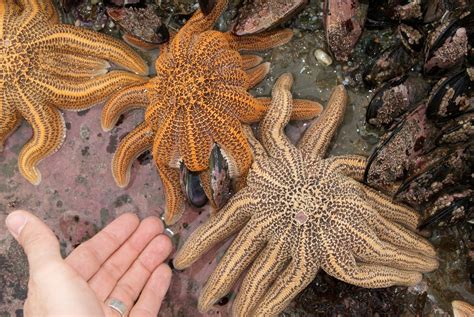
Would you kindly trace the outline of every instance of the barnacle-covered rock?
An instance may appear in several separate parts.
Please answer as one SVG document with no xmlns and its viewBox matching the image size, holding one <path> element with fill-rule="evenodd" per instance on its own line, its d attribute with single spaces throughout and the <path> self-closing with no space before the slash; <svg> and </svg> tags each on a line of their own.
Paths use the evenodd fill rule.
<svg viewBox="0 0 474 317">
<path fill-rule="evenodd" d="M 450 76 L 442 79 L 435 85 L 428 101 L 427 116 L 431 119 L 437 121 L 445 121 L 466 112 L 474 111 L 473 92 L 474 83 L 472 78 L 473 68 L 463 69 L 454 73 Z"/>
<path fill-rule="evenodd" d="M 107 8 L 107 14 L 111 17 L 113 21 L 119 25 L 123 32 L 123 39 L 129 44 L 142 49 L 153 49 L 158 48 L 158 45 L 169 40 L 169 33 L 167 27 L 162 23 L 160 18 L 157 13 L 158 7 L 154 5 L 147 5 L 144 7 L 135 7 Z"/>
<path fill-rule="evenodd" d="M 237 35 L 242 35 L 256 33 L 266 30 L 289 19 L 301 10 L 309 2 L 306 0 L 246 0 L 239 10 L 239 13 L 232 31 Z"/>
<path fill-rule="evenodd" d="M 401 23 L 397 28 L 397 34 L 405 48 L 412 54 L 418 54 L 422 49 L 424 44 L 425 36 L 424 32 L 421 28 Z"/>
<path fill-rule="evenodd" d="M 371 124 L 377 127 L 388 127 L 406 112 L 411 110 L 420 101 L 427 96 L 430 87 L 428 83 L 419 76 L 411 75 L 406 75 L 404 76 L 395 78 L 389 81 L 379 88 L 370 102 L 367 111 L 366 117 L 367 123 Z"/>
<path fill-rule="evenodd" d="M 400 42 L 395 45 L 390 47 L 383 51 L 377 59 L 368 66 L 367 70 L 364 74 L 364 82 L 370 87 L 376 86 L 386 81 L 398 76 L 403 76 L 416 62 L 416 58 L 406 51 L 404 47 Z"/>
<path fill-rule="evenodd" d="M 428 75 L 437 75 L 451 69 L 453 66 L 461 64 L 466 57 L 468 52 L 469 37 L 472 37 L 474 26 L 474 15 L 469 12 L 459 19 L 457 18 L 452 18 L 441 25 L 432 32 L 428 37 L 425 48 L 425 55 L 424 72 Z"/>
<path fill-rule="evenodd" d="M 416 158 L 432 149 L 435 145 L 435 141 L 440 132 L 433 123 L 426 118 L 426 104 L 420 104 L 415 110 L 411 112 L 388 133 L 383 137 L 368 160 L 367 166 L 364 177 L 364 181 L 370 185 L 394 194 L 403 180 L 410 175 L 416 166 Z"/>
<path fill-rule="evenodd" d="M 362 32 L 366 17 L 368 5 L 364 1 L 352 0 L 332 1 L 326 0 L 324 3 L 324 23 L 328 45 L 335 57 L 339 61 L 347 61 L 360 37 Z"/>
<path fill-rule="evenodd" d="M 407 178 L 399 188 L 396 194 L 396 198 L 413 206 L 421 206 L 433 200 L 436 196 L 454 186 L 463 184 L 467 187 L 468 183 L 472 183 L 473 179 L 472 173 L 473 171 L 474 147 L 471 145 L 452 150 L 445 148 L 438 148 L 430 153 L 420 157 L 416 161 L 416 168 L 413 175 Z"/>
<path fill-rule="evenodd" d="M 474 191 L 471 183 L 471 188 L 464 187 L 458 187 L 450 188 L 447 192 L 440 196 L 433 203 L 427 210 L 428 217 L 422 221 L 418 228 L 423 229 L 429 226 L 447 226 L 463 221 L 473 221 L 474 211 Z"/>
</svg>

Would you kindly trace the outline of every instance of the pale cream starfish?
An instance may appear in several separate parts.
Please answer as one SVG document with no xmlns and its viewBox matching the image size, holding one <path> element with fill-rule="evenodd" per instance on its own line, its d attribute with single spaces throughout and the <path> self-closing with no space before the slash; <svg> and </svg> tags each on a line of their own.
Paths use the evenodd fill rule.
<svg viewBox="0 0 474 317">
<path fill-rule="evenodd" d="M 282 311 L 296 295 L 314 279 L 319 269 L 345 282 L 364 287 L 386 287 L 392 285 L 414 285 L 422 279 L 422 273 L 434 270 L 438 265 L 433 247 L 425 240 L 413 232 L 419 221 L 418 213 L 408 208 L 394 203 L 388 198 L 357 181 L 362 179 L 366 163 L 365 157 L 352 155 L 324 158 L 325 153 L 345 111 L 347 95 L 343 86 L 336 87 L 324 112 L 308 130 L 296 147 L 289 141 L 283 132 L 292 111 L 291 75 L 285 73 L 276 83 L 272 93 L 272 103 L 260 127 L 263 148 L 254 138 L 251 133 L 247 133 L 255 154 L 255 160 L 249 172 L 246 187 L 236 194 L 222 210 L 195 231 L 185 243 L 173 261 L 177 269 L 185 269 L 216 244 L 239 232 L 203 289 L 199 299 L 199 310 L 206 311 L 220 298 L 228 293 L 244 271 L 248 269 L 232 308 L 234 316 L 273 316 Z"/>
</svg>

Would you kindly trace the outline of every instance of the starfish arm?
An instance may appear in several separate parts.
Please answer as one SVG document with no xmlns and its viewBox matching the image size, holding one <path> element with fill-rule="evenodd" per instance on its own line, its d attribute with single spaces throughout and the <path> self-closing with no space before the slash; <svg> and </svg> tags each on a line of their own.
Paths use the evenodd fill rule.
<svg viewBox="0 0 474 317">
<path fill-rule="evenodd" d="M 287 265 L 290 258 L 284 243 L 274 242 L 270 241 L 263 251 L 259 255 L 246 274 L 232 307 L 232 316 L 251 316 L 254 309 L 260 303 L 262 298 L 283 270 Z"/>
<path fill-rule="evenodd" d="M 457 300 L 452 302 L 452 305 L 454 317 L 465 317 L 474 316 L 474 306 L 471 305 L 465 302 L 459 301 Z"/>
<path fill-rule="evenodd" d="M 27 19 L 36 15 L 40 13 L 51 23 L 56 24 L 60 21 L 58 13 L 55 7 L 51 1 L 47 0 L 18 0 L 20 6 L 26 10 L 23 11 L 23 15 L 22 19 Z"/>
<path fill-rule="evenodd" d="M 297 151 L 293 144 L 289 141 L 284 132 L 284 128 L 289 121 L 292 109 L 292 97 L 290 91 L 293 80 L 291 74 L 287 73 L 280 76 L 274 86 L 272 92 L 272 103 L 269 109 L 261 123 L 259 129 L 263 146 L 271 157 L 279 159 L 284 159 L 291 167 L 293 171 L 298 170 L 297 161 Z"/>
<path fill-rule="evenodd" d="M 32 43 L 38 51 L 51 51 L 70 52 L 108 60 L 126 69 L 142 75 L 147 75 L 148 68 L 144 60 L 132 49 L 124 43 L 106 35 L 86 29 L 64 24 L 54 25 L 40 38 Z"/>
<path fill-rule="evenodd" d="M 38 185 L 41 181 L 41 175 L 37 168 L 38 163 L 43 159 L 57 151 L 63 143 L 65 136 L 65 124 L 62 114 L 57 110 L 49 106 L 41 104 L 39 100 L 33 99 L 19 91 L 18 95 L 22 102 L 18 104 L 18 110 L 25 119 L 31 126 L 33 130 L 33 138 L 24 146 L 19 155 L 19 168 L 22 175 L 34 185 Z"/>
<path fill-rule="evenodd" d="M 395 285 L 410 286 L 414 285 L 420 282 L 422 278 L 422 274 L 418 272 L 402 270 L 385 266 L 372 264 L 357 264 L 354 257 L 348 250 L 341 249 L 336 252 L 335 250 L 331 250 L 326 257 L 326 261 L 321 267 L 330 275 L 347 283 L 367 288 L 376 288 L 387 287 Z"/>
<path fill-rule="evenodd" d="M 323 106 L 318 102 L 304 99 L 293 99 L 293 105 L 290 120 L 308 120 L 313 119 L 320 114 L 323 110 Z M 256 99 L 261 103 L 258 114 L 262 118 L 271 104 L 272 100 L 273 99 L 265 97 L 261 97 Z M 261 121 L 260 117 L 257 121 Z"/>
<path fill-rule="evenodd" d="M 246 72 L 249 77 L 249 84 L 248 89 L 250 89 L 254 87 L 263 80 L 270 70 L 270 64 L 269 62 L 265 62 L 253 68 L 246 71 Z"/>
<path fill-rule="evenodd" d="M 303 260 L 303 257 L 293 258 L 293 259 L 276 280 L 261 300 L 261 304 L 259 305 L 254 313 L 255 316 L 277 316 L 291 301 L 301 291 L 314 280 L 319 268 Z"/>
<path fill-rule="evenodd" d="M 254 260 L 258 254 L 264 247 L 266 243 L 265 236 L 265 226 L 258 225 L 251 220 L 239 233 L 230 246 L 209 278 L 202 290 L 198 303 L 198 307 L 201 312 L 207 312 L 217 301 L 228 293 L 244 271 Z"/>
<path fill-rule="evenodd" d="M 145 85 L 138 85 L 125 88 L 114 94 L 106 103 L 103 109 L 101 117 L 101 126 L 104 131 L 109 131 L 115 126 L 121 115 L 133 109 L 140 108 L 146 108 L 149 103 Z"/>
<path fill-rule="evenodd" d="M 45 91 L 45 95 L 49 102 L 62 109 L 77 111 L 89 108 L 94 105 L 100 102 L 113 92 L 119 89 L 127 86 L 140 84 L 145 82 L 145 78 L 134 74 L 122 71 L 115 71 L 83 81 L 68 81 L 57 77 L 47 76 L 37 70 L 33 70 L 30 83 L 36 86 L 37 91 Z"/>
<path fill-rule="evenodd" d="M 95 58 L 87 57 L 80 55 L 64 53 L 59 53 L 45 52 L 39 56 L 40 60 L 38 66 L 42 73 L 48 73 L 58 77 L 70 80 L 85 80 L 95 76 L 102 75 L 108 72 L 110 65 L 107 61 Z"/>
<path fill-rule="evenodd" d="M 262 63 L 263 59 L 263 58 L 257 55 L 242 55 L 242 66 L 244 70 L 247 70 L 255 67 Z"/>
<path fill-rule="evenodd" d="M 243 128 L 249 144 L 252 150 L 253 155 L 254 159 L 254 162 L 259 160 L 264 157 L 268 156 L 265 150 L 258 140 L 256 138 L 251 127 L 247 125 L 244 125 Z"/>
<path fill-rule="evenodd" d="M 0 152 L 4 151 L 3 150 L 4 144 L 6 140 L 16 129 L 20 124 L 22 118 L 20 114 L 17 110 L 13 108 L 13 105 L 11 105 L 5 100 L 0 97 Z"/>
<path fill-rule="evenodd" d="M 358 186 L 363 190 L 365 194 L 365 198 L 370 205 L 377 210 L 379 214 L 388 220 L 396 222 L 407 227 L 412 230 L 416 230 L 420 220 L 420 215 L 414 210 L 401 204 L 393 203 L 390 198 L 365 185 L 359 183 Z"/>
<path fill-rule="evenodd" d="M 216 103 L 211 103 L 208 105 L 200 107 L 205 112 L 203 112 L 213 123 L 209 128 L 210 134 L 215 143 L 219 145 L 225 158 L 226 158 L 229 168 L 229 174 L 233 179 L 237 179 L 247 172 L 252 162 L 252 154 L 250 149 L 242 127 L 242 123 L 236 118 L 225 113 L 221 106 Z M 239 102 L 239 98 L 246 95 L 236 93 L 231 95 L 230 101 Z M 228 105 L 234 111 L 239 111 L 237 107 Z M 225 100 L 221 100 L 221 103 L 229 104 Z"/>
<path fill-rule="evenodd" d="M 436 255 L 436 251 L 430 243 L 410 230 L 396 223 L 392 223 L 377 213 L 377 211 L 369 205 L 366 204 L 365 208 L 371 211 L 374 216 L 366 220 L 372 222 L 372 227 L 377 236 L 384 241 L 387 241 L 399 247 L 412 250 L 428 256 L 435 257 Z"/>
<path fill-rule="evenodd" d="M 232 49 L 240 51 L 263 51 L 275 47 L 288 43 L 291 39 L 293 35 L 293 31 L 290 29 L 284 29 L 282 30 L 276 30 L 263 32 L 256 35 L 250 35 L 238 36 L 229 32 L 224 34 Z"/>
<path fill-rule="evenodd" d="M 130 180 L 130 173 L 132 164 L 136 159 L 141 154 L 152 147 L 153 139 L 153 134 L 152 132 L 146 123 L 141 123 L 124 138 L 120 143 L 114 155 L 112 162 L 112 174 L 117 185 L 122 188 L 126 187 Z"/>
<path fill-rule="evenodd" d="M 208 133 L 209 129 L 206 127 L 206 123 L 202 122 L 201 118 L 205 117 L 204 112 L 196 107 L 196 109 L 187 109 L 184 114 L 184 121 L 183 130 L 179 140 L 179 150 L 184 162 L 189 170 L 198 172 L 199 171 L 208 170 L 209 164 L 209 159 L 213 144 L 211 137 Z"/>
<path fill-rule="evenodd" d="M 168 166 L 163 164 L 157 163 L 157 167 L 162 182 L 165 190 L 166 202 L 166 206 L 164 218 L 167 225 L 171 225 L 175 223 L 179 220 L 183 213 L 185 208 L 185 198 L 181 190 L 179 174 L 179 170 Z"/>
<path fill-rule="evenodd" d="M 343 222 L 339 222 L 342 227 L 346 228 L 351 240 L 356 246 L 352 250 L 354 256 L 359 260 L 367 264 L 373 264 L 386 266 L 410 271 L 427 272 L 432 271 L 438 267 L 438 263 L 436 259 L 416 252 L 409 249 L 402 249 L 388 242 L 381 241 L 371 229 L 363 225 L 355 226 L 351 223 Z"/>
<path fill-rule="evenodd" d="M 174 261 L 174 265 L 177 269 L 181 270 L 188 267 L 209 250 L 218 243 L 226 239 L 239 230 L 247 223 L 258 204 L 258 200 L 255 198 L 255 194 L 249 190 L 243 189 L 234 195 L 224 207 L 214 216 L 210 218 L 207 222 L 196 229 L 186 241 L 177 253 Z"/>
<path fill-rule="evenodd" d="M 186 30 L 190 30 L 194 32 L 202 32 L 211 29 L 214 25 L 217 20 L 225 10 L 228 5 L 228 0 L 216 0 L 214 5 L 211 11 L 206 16 L 199 8 L 185 25 L 183 28 L 186 28 Z"/>
<path fill-rule="evenodd" d="M 308 128 L 298 144 L 298 148 L 306 155 L 310 157 L 316 158 L 324 156 L 330 143 L 332 138 L 336 132 L 339 125 L 342 122 L 347 102 L 347 93 L 344 86 L 340 85 L 334 89 L 329 100 L 326 108 L 313 124 Z"/>
<path fill-rule="evenodd" d="M 366 157 L 361 156 L 357 155 L 344 155 L 340 156 L 332 157 L 325 160 L 329 163 L 329 171 L 335 173 L 339 173 L 352 178 L 358 181 L 362 181 L 365 171 L 367 161 Z"/>
</svg>

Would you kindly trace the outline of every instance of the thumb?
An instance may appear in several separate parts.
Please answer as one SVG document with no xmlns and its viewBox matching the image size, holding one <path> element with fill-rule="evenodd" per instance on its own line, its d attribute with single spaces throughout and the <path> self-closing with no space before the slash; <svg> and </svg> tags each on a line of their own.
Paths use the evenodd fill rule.
<svg viewBox="0 0 474 317">
<path fill-rule="evenodd" d="M 51 260 L 61 259 L 58 241 L 54 234 L 40 219 L 28 212 L 19 210 L 21 211 L 14 211 L 8 215 L 5 222 L 8 229 L 23 248 L 27 256 L 30 269 L 33 272 L 41 266 Z"/>
</svg>

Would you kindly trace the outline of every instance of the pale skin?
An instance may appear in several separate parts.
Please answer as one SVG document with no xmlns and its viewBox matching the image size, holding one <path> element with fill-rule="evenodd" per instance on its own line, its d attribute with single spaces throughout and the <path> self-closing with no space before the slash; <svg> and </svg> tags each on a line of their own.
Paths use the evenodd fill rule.
<svg viewBox="0 0 474 317">
<path fill-rule="evenodd" d="M 105 304 L 108 298 L 114 298 L 123 302 L 129 308 L 129 316 L 154 317 L 158 314 L 163 299 L 169 287 L 171 276 L 171 270 L 165 262 L 172 249 L 171 241 L 163 232 L 164 226 L 158 218 L 150 217 L 140 221 L 137 216 L 129 213 L 120 216 L 89 240 L 83 243 L 64 259 L 60 255 L 59 243 L 52 231 L 37 217 L 26 211 L 14 211 L 6 219 L 7 228 L 24 249 L 28 259 L 29 271 L 28 295 L 24 307 L 25 316 L 108 316 L 115 317 L 120 315 Z"/>
</svg>

